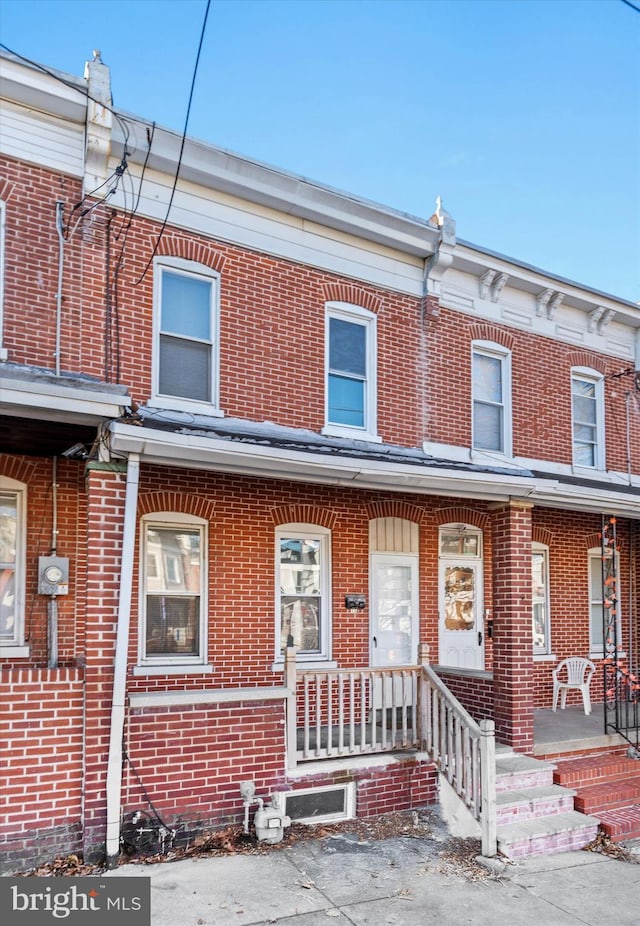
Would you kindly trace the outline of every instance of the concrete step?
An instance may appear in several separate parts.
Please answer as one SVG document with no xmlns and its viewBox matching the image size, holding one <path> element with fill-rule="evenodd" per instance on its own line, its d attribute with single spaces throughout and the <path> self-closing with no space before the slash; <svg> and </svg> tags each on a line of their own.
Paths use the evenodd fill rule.
<svg viewBox="0 0 640 926">
<path fill-rule="evenodd" d="M 496 796 L 497 825 L 519 822 L 537 817 L 570 812 L 574 810 L 574 799 L 575 791 L 556 785 L 549 785 L 542 787 L 499 792 Z"/>
<path fill-rule="evenodd" d="M 499 753 L 496 757 L 496 793 L 545 787 L 553 784 L 555 764 L 515 753 L 503 754 Z"/>
<path fill-rule="evenodd" d="M 594 815 L 599 819 L 601 830 L 615 842 L 632 839 L 640 838 L 640 804 L 636 803 L 632 805 L 603 811 Z"/>
<path fill-rule="evenodd" d="M 516 823 L 498 825 L 497 831 L 499 852 L 512 859 L 571 851 L 583 848 L 595 839 L 600 822 L 597 818 L 573 811 L 565 813 L 554 814 L 521 821 Z"/>
<path fill-rule="evenodd" d="M 640 768 L 635 776 L 626 778 L 618 778 L 584 787 L 579 787 L 575 799 L 575 809 L 587 814 L 594 814 L 598 815 L 600 811 L 611 810 L 636 804 L 640 805 Z"/>
<path fill-rule="evenodd" d="M 556 767 L 553 776 L 554 783 L 571 787 L 589 786 L 600 783 L 633 776 L 640 771 L 640 761 L 621 755 L 594 755 L 580 758 L 565 760 L 555 760 Z"/>
</svg>

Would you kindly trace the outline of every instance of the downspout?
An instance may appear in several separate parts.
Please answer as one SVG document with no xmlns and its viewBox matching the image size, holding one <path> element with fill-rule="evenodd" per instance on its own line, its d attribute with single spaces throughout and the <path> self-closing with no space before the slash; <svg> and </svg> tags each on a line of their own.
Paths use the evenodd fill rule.
<svg viewBox="0 0 640 926">
<path fill-rule="evenodd" d="M 116 866 L 120 850 L 120 826 L 123 744 L 126 698 L 127 660 L 128 653 L 137 506 L 140 465 L 139 454 L 133 452 L 128 458 L 119 599 L 114 666 L 114 674 L 107 776 L 107 807 L 106 852 L 107 864 L 110 869 Z"/>
<path fill-rule="evenodd" d="M 63 221 L 64 202 L 58 200 L 56 203 L 56 226 L 59 242 L 58 282 L 56 296 L 56 321 L 55 344 L 55 372 L 56 376 L 60 376 L 61 356 L 61 326 L 62 304 L 63 269 L 64 255 L 64 244 Z"/>
</svg>

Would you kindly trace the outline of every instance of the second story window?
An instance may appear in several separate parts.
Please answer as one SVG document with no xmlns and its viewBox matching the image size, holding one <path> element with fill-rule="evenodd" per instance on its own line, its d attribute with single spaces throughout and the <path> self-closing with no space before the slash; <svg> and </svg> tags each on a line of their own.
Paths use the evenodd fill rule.
<svg viewBox="0 0 640 926">
<path fill-rule="evenodd" d="M 375 316 L 365 309 L 342 303 L 330 303 L 327 307 L 326 332 L 326 433 L 368 439 L 376 437 L 376 371 Z"/>
<path fill-rule="evenodd" d="M 472 445 L 474 449 L 495 452 L 507 456 L 511 456 L 511 390 L 510 353 L 498 345 L 480 342 L 473 344 L 472 363 L 473 429 Z"/>
<path fill-rule="evenodd" d="M 217 406 L 217 379 L 218 275 L 207 268 L 186 260 L 164 258 L 155 265 L 155 287 L 154 390 L 156 403 L 169 399 L 172 407 L 192 409 L 194 403 Z"/>
<path fill-rule="evenodd" d="M 594 371 L 574 370 L 572 372 L 572 417 L 573 439 L 573 462 L 575 466 L 599 469 L 604 469 L 604 398 L 602 377 Z"/>
</svg>

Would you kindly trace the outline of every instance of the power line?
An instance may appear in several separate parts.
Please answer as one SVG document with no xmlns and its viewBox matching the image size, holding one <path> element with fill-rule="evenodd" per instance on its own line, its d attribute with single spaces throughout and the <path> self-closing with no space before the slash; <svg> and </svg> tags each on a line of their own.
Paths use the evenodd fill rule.
<svg viewBox="0 0 640 926">
<path fill-rule="evenodd" d="M 640 7 L 635 6 L 630 0 L 622 0 L 623 4 L 624 3 L 628 6 L 635 11 L 640 13 Z"/>
<path fill-rule="evenodd" d="M 163 222 L 151 255 L 141 275 L 134 285 L 137 286 L 142 282 L 152 263 L 167 225 L 170 212 L 177 185 L 184 149 L 190 113 L 199 61 L 205 33 L 211 0 L 207 0 L 206 8 L 200 36 L 198 48 L 193 73 L 189 97 L 179 155 L 172 189 L 165 217 Z"/>
<path fill-rule="evenodd" d="M 121 117 L 112 107 L 106 104 L 103 100 L 99 100 L 90 95 L 86 88 L 78 87 L 76 83 L 66 79 L 59 74 L 39 63 L 14 51 L 3 43 L 0 42 L 0 48 L 4 50 L 16 58 L 32 66 L 68 87 L 74 90 L 93 102 L 103 107 L 111 113 L 117 121 L 122 131 L 124 137 L 125 151 L 127 147 L 130 133 L 125 121 Z"/>
</svg>

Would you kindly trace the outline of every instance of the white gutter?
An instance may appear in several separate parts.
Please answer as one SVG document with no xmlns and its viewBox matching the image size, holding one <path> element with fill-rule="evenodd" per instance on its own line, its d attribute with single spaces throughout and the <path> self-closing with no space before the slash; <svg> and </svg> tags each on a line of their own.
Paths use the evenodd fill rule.
<svg viewBox="0 0 640 926">
<path fill-rule="evenodd" d="M 120 824 L 124 725 L 125 717 L 127 662 L 131 606 L 134 552 L 140 463 L 138 454 L 131 454 L 128 461 L 127 472 L 119 600 L 114 667 L 114 672 L 106 794 L 107 802 L 106 854 L 108 867 L 115 867 L 120 849 Z"/>
<path fill-rule="evenodd" d="M 243 443 L 199 434 L 161 431 L 114 422 L 110 425 L 112 450 L 125 454 L 137 453 L 144 462 L 276 479 L 285 479 L 310 483 L 435 495 L 453 495 L 457 497 L 491 501 L 526 500 L 538 505 L 599 513 L 603 511 L 623 517 L 640 518 L 640 494 L 622 493 L 606 486 L 599 487 L 565 484 L 558 480 L 504 472 L 484 472 L 433 464 L 390 461 L 283 448 L 265 443 Z"/>
</svg>

